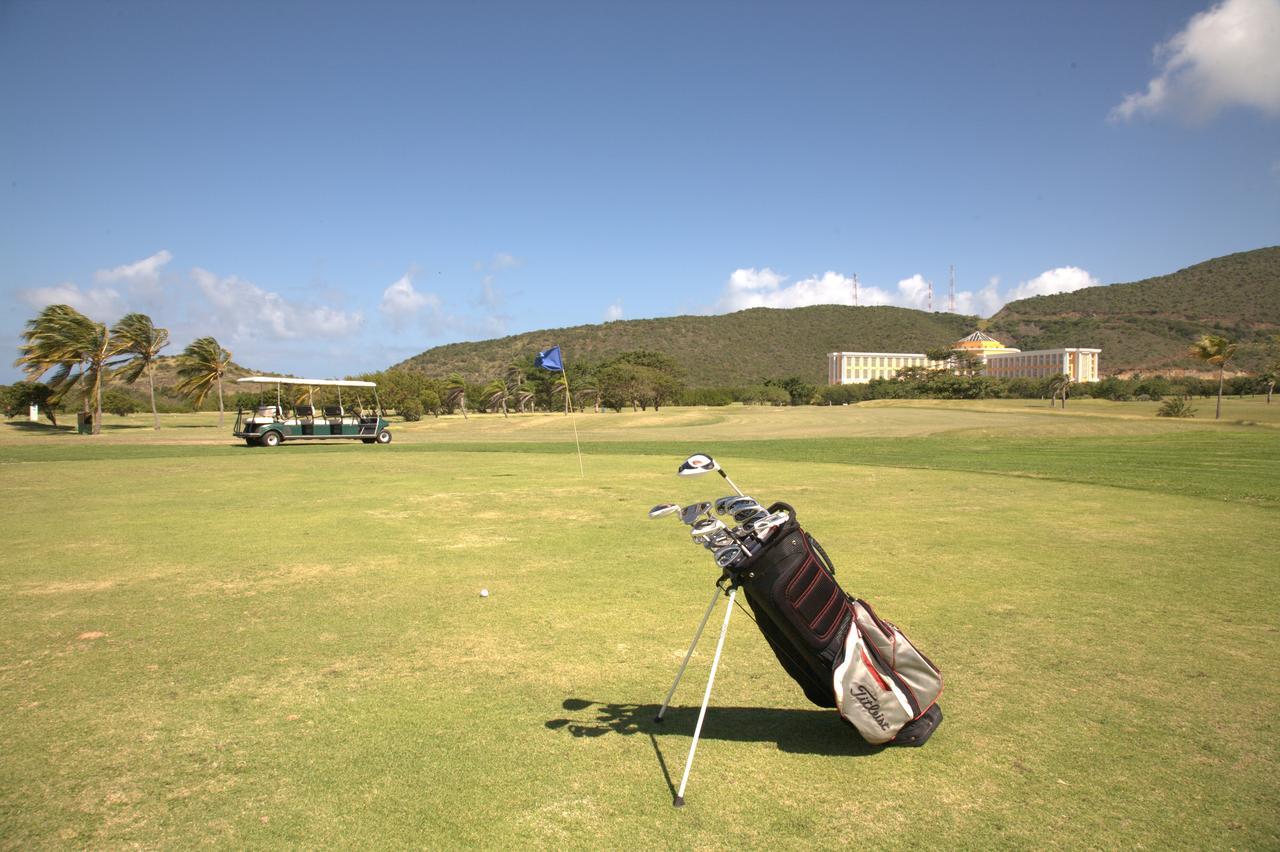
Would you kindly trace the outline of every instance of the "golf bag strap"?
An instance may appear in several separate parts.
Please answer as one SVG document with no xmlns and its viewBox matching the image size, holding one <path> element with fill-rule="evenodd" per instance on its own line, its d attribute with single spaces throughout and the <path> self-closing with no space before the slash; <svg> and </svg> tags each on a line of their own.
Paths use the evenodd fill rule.
<svg viewBox="0 0 1280 852">
<path fill-rule="evenodd" d="M 835 574 L 835 568 L 829 556 L 814 537 L 806 533 L 806 537 L 810 546 L 814 552 L 820 559 L 826 569 L 833 578 Z"/>
</svg>

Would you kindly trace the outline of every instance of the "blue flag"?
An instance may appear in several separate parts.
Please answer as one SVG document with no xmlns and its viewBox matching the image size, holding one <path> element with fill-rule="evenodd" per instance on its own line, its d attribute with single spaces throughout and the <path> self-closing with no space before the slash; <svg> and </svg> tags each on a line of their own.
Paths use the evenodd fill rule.
<svg viewBox="0 0 1280 852">
<path fill-rule="evenodd" d="M 554 346 L 549 349 L 538 354 L 535 360 L 535 365 L 546 370 L 563 372 L 563 367 L 560 346 Z"/>
</svg>

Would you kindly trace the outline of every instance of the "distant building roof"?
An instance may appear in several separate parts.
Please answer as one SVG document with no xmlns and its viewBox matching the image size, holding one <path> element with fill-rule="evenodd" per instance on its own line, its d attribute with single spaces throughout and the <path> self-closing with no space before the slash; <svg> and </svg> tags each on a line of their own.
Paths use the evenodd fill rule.
<svg viewBox="0 0 1280 852">
<path fill-rule="evenodd" d="M 953 350 L 974 351 L 980 352 L 993 350 L 1002 351 L 1016 351 L 981 331 L 977 331 L 955 342 L 952 347 Z"/>
</svg>

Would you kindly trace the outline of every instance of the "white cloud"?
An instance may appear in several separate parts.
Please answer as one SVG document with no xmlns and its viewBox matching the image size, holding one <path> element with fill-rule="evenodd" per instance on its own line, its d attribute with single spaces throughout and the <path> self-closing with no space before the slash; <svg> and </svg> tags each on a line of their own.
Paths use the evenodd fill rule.
<svg viewBox="0 0 1280 852">
<path fill-rule="evenodd" d="M 909 278 L 898 281 L 899 298 L 896 303 L 902 306 L 925 310 L 929 308 L 930 300 L 929 283 L 918 273 Z"/>
<path fill-rule="evenodd" d="M 1045 271 L 1029 281 L 1022 282 L 1007 295 L 1005 302 L 1014 301 L 1035 296 L 1070 292 L 1087 287 L 1099 286 L 1099 282 L 1085 270 L 1075 266 L 1066 266 Z"/>
<path fill-rule="evenodd" d="M 421 293 L 413 286 L 410 274 L 406 274 L 383 290 L 380 310 L 390 318 L 403 318 L 407 315 L 412 316 L 426 306 L 439 307 L 440 302 L 439 297 L 431 293 Z"/>
<path fill-rule="evenodd" d="M 125 264 L 109 269 L 100 269 L 93 274 L 96 283 L 116 283 L 154 285 L 158 280 L 162 268 L 172 260 L 172 254 L 165 249 L 153 255 L 130 264 Z"/>
<path fill-rule="evenodd" d="M 609 322 L 621 320 L 624 314 L 621 301 L 619 300 L 608 306 L 605 311 L 604 318 L 604 322 Z"/>
<path fill-rule="evenodd" d="M 123 300 L 119 291 L 109 287 L 99 287 L 82 290 L 75 283 L 65 282 L 55 285 L 21 290 L 18 295 L 24 302 L 38 309 L 55 304 L 66 304 L 98 322 L 112 322 L 124 314 Z"/>
<path fill-rule="evenodd" d="M 235 338 L 266 336 L 279 340 L 297 339 L 312 336 L 328 338 L 345 337 L 358 331 L 363 324 L 363 315 L 359 312 L 349 313 L 328 307 L 295 303 L 235 276 L 219 277 L 206 269 L 194 268 L 192 278 L 212 309 L 214 319 Z"/>
<path fill-rule="evenodd" d="M 729 312 L 756 307 L 786 308 L 824 304 L 853 305 L 853 278 L 829 271 L 818 277 L 810 277 L 787 285 L 787 277 L 767 267 L 763 269 L 738 269 L 728 278 L 715 309 L 719 312 Z M 957 291 L 955 301 L 956 313 L 992 316 L 1007 302 L 1032 296 L 1074 291 L 1084 287 L 1099 286 L 1099 282 L 1085 270 L 1071 265 L 1045 271 L 1029 281 L 1023 282 L 1006 294 L 1000 292 L 1000 278 L 992 276 L 979 291 Z M 918 273 L 898 281 L 895 288 L 891 290 L 860 282 L 858 289 L 858 306 L 888 305 L 923 310 L 930 308 L 929 281 Z M 944 291 L 933 293 L 933 311 L 948 310 L 948 294 Z"/>
<path fill-rule="evenodd" d="M 720 312 L 730 312 L 756 307 L 787 308 L 825 304 L 853 305 L 853 279 L 829 270 L 820 277 L 810 277 L 784 287 L 787 278 L 767 267 L 763 269 L 739 269 L 734 271 L 726 283 L 716 309 Z M 876 287 L 860 285 L 858 304 L 863 305 L 888 304 L 892 301 L 888 293 Z"/>
<path fill-rule="evenodd" d="M 1183 30 L 1155 48 L 1155 60 L 1162 70 L 1143 91 L 1129 94 L 1109 114 L 1113 121 L 1129 120 L 1139 116 L 1172 113 L 1196 120 L 1206 120 L 1223 107 L 1240 106 L 1253 107 L 1268 115 L 1280 115 L 1280 0 L 1228 0 L 1193 16 Z"/>
</svg>

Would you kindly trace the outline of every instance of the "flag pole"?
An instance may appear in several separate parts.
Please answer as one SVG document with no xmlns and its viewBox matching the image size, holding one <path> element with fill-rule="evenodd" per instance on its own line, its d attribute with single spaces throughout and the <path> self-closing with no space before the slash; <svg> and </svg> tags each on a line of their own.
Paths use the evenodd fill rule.
<svg viewBox="0 0 1280 852">
<path fill-rule="evenodd" d="M 576 425 L 576 417 L 573 411 L 569 381 L 567 371 L 567 367 L 564 360 L 563 351 L 561 351 L 561 371 L 565 382 L 566 398 L 566 408 L 571 418 L 575 439 L 575 443 L 580 469 L 580 476 L 585 477 L 585 473 Z"/>
</svg>

